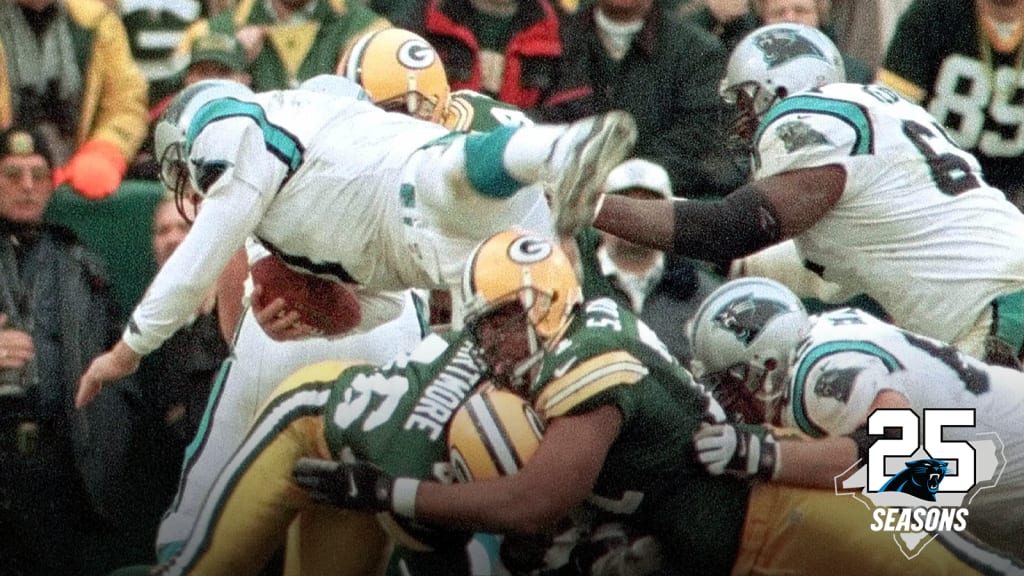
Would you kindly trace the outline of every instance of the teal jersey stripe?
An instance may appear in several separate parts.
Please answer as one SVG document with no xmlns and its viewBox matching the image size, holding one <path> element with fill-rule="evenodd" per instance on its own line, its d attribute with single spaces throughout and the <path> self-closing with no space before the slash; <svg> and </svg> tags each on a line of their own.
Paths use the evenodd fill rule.
<svg viewBox="0 0 1024 576">
<path fill-rule="evenodd" d="M 503 160 L 503 155 L 508 142 L 520 127 L 501 126 L 489 132 L 475 132 L 468 135 L 465 142 L 466 170 L 469 181 L 480 194 L 492 198 L 509 198 L 526 184 L 518 181 L 506 171 Z"/>
<path fill-rule="evenodd" d="M 804 94 L 784 99 L 769 110 L 762 119 L 754 139 L 755 143 L 760 141 L 766 127 L 780 117 L 788 114 L 803 113 L 813 113 L 830 115 L 839 119 L 851 126 L 856 134 L 856 139 L 850 155 L 874 154 L 874 133 L 868 115 L 862 106 L 852 102 L 833 99 L 811 94 Z"/>
<path fill-rule="evenodd" d="M 277 157 L 287 166 L 290 174 L 297 170 L 303 159 L 304 149 L 297 138 L 269 121 L 263 108 L 257 104 L 229 98 L 222 98 L 207 103 L 199 109 L 190 124 L 186 136 L 186 150 L 191 150 L 191 146 L 198 134 L 210 124 L 225 118 L 243 116 L 251 118 L 261 129 L 267 150 Z"/>
<path fill-rule="evenodd" d="M 193 439 L 186 448 L 184 455 L 184 464 L 186 469 L 190 468 L 196 456 L 206 441 L 213 416 L 221 399 L 224 385 L 235 358 L 231 355 L 223 361 L 214 382 L 196 434 Z"/>
<path fill-rule="evenodd" d="M 804 399 L 804 391 L 809 373 L 818 362 L 827 357 L 834 354 L 847 351 L 856 351 L 877 357 L 891 373 L 902 368 L 900 362 L 886 350 L 875 344 L 864 341 L 835 341 L 819 345 L 810 349 L 803 356 L 795 371 L 791 402 L 792 402 L 794 418 L 801 431 L 813 437 L 818 438 L 828 435 L 827 431 L 821 429 L 809 420 Z"/>
<path fill-rule="evenodd" d="M 997 297 L 993 302 L 994 310 L 993 332 L 996 337 L 1010 345 L 1013 350 L 1019 355 L 1024 351 L 1024 290 Z"/>
</svg>

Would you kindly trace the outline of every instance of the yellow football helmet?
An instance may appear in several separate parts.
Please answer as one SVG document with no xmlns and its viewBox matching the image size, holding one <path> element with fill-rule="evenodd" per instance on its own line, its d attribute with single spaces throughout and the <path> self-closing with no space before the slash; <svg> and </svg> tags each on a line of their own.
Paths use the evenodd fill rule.
<svg viewBox="0 0 1024 576">
<path fill-rule="evenodd" d="M 520 379 L 558 342 L 582 300 L 582 292 L 573 264 L 555 241 L 520 230 L 509 230 L 495 234 L 478 245 L 470 257 L 464 271 L 462 286 L 463 303 L 466 314 L 465 324 L 479 344 L 484 361 L 494 369 L 498 356 L 504 363 L 515 361 L 515 380 L 501 382 L 498 374 L 491 373 L 499 385 L 521 385 Z M 489 318 L 505 312 L 514 305 L 518 308 L 517 315 L 524 315 L 529 345 L 529 356 L 522 358 L 511 358 L 508 350 L 501 350 L 493 343 L 484 343 L 481 328 Z"/>
<path fill-rule="evenodd" d="M 457 480 L 461 482 L 490 479 L 516 473 L 533 455 L 538 447 L 544 431 L 544 425 L 541 418 L 526 400 L 514 393 L 486 385 L 465 399 L 449 423 L 447 434 L 449 457 Z"/>
<path fill-rule="evenodd" d="M 443 64 L 435 49 L 422 37 L 408 30 L 397 28 L 387 28 L 366 34 L 353 44 L 343 57 L 338 67 L 338 73 L 359 84 L 365 89 L 374 103 L 387 110 L 404 113 L 428 121 L 439 123 L 443 120 L 450 96 L 450 89 Z"/>
</svg>

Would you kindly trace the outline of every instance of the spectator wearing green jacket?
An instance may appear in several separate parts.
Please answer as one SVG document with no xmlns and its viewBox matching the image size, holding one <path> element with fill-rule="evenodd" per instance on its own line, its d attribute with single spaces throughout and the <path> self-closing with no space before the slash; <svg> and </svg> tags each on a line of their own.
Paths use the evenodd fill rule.
<svg viewBox="0 0 1024 576">
<path fill-rule="evenodd" d="M 391 26 L 389 22 L 358 1 L 332 0 L 240 0 L 234 8 L 193 24 L 186 32 L 179 49 L 182 54 L 188 54 L 194 39 L 212 32 L 233 34 L 243 46 L 254 91 L 294 88 L 303 81 L 317 75 L 336 72 L 338 64 L 346 49 L 359 37 L 366 32 Z"/>
<path fill-rule="evenodd" d="M 719 40 L 709 33 L 666 12 L 653 0 L 597 0 L 595 4 L 572 15 L 581 31 L 578 40 L 567 46 L 563 57 L 588 70 L 597 112 L 620 108 L 631 113 L 638 124 L 638 138 L 634 154 L 660 165 L 668 171 L 675 196 L 692 198 L 721 196 L 744 182 L 748 172 L 746 154 L 728 147 L 726 130 L 729 116 L 718 93 L 719 82 L 724 73 L 727 52 Z"/>
</svg>

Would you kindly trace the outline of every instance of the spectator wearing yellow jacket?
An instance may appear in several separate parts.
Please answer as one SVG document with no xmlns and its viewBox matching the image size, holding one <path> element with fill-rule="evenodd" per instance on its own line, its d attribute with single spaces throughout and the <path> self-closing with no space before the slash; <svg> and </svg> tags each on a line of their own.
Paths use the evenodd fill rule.
<svg viewBox="0 0 1024 576">
<path fill-rule="evenodd" d="M 14 124 L 35 126 L 48 135 L 59 167 L 54 174 L 56 183 L 68 183 L 82 195 L 93 199 L 107 197 L 119 187 L 128 163 L 132 159 L 148 130 L 146 81 L 132 58 L 126 33 L 119 16 L 99 0 L 17 0 L 0 3 L 0 72 L 5 80 L 0 83 L 0 129 Z"/>
</svg>

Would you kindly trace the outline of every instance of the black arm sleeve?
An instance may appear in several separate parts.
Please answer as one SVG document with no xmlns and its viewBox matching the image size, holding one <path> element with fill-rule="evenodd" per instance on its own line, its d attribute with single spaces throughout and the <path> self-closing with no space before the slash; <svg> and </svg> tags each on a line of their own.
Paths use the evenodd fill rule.
<svg viewBox="0 0 1024 576">
<path fill-rule="evenodd" d="M 760 191 L 749 183 L 727 195 L 724 199 L 716 201 L 678 201 L 674 203 L 675 221 L 673 252 L 683 256 L 714 262 L 722 262 L 745 256 L 782 240 L 779 219 L 774 209 Z"/>
</svg>

